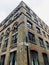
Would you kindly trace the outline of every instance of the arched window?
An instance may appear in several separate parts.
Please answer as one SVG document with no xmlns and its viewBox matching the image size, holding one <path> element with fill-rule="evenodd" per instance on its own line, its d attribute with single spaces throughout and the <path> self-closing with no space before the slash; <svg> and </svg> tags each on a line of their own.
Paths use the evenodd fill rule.
<svg viewBox="0 0 49 65">
<path fill-rule="evenodd" d="M 5 56 L 7 55 L 2 55 L 1 58 L 1 65 L 4 65 L 5 61 Z"/>
<path fill-rule="evenodd" d="M 18 22 L 15 22 L 13 26 L 13 33 L 17 32 L 18 30 Z"/>
<path fill-rule="evenodd" d="M 31 65 L 39 65 L 38 60 L 38 53 L 35 51 L 31 51 L 30 53 L 31 61 Z"/>
<path fill-rule="evenodd" d="M 8 36 L 9 38 L 10 29 L 9 27 L 6 31 L 5 39 L 3 48 L 6 48 L 8 44 L 8 38 L 9 40 Z"/>
<path fill-rule="evenodd" d="M 9 65 L 17 65 L 16 56 L 16 51 L 12 52 L 10 54 L 10 60 Z"/>
<path fill-rule="evenodd" d="M 4 36 L 8 37 L 10 32 L 10 28 L 9 27 L 6 31 L 6 35 Z"/>
<path fill-rule="evenodd" d="M 44 63 L 44 65 L 49 65 L 48 63 L 48 59 L 47 54 L 43 53 L 42 52 Z"/>
</svg>

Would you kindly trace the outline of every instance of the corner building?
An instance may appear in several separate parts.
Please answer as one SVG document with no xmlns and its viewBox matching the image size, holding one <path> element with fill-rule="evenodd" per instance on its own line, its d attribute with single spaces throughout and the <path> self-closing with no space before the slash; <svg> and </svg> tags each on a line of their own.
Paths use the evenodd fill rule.
<svg viewBox="0 0 49 65">
<path fill-rule="evenodd" d="M 0 24 L 0 65 L 49 65 L 49 28 L 36 14 L 22 1 L 10 14 L 6 17 L 7 18 L 3 20 Z"/>
</svg>

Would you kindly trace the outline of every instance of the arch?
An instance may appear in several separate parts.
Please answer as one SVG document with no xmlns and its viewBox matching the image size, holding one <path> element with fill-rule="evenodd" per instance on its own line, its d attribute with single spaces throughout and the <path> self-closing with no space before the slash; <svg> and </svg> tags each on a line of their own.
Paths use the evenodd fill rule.
<svg viewBox="0 0 49 65">
<path fill-rule="evenodd" d="M 2 38 L 4 36 L 4 32 L 2 32 L 1 34 Z"/>
<path fill-rule="evenodd" d="M 15 22 L 12 27 L 13 31 L 13 33 L 17 31 L 18 31 L 18 22 Z"/>
<path fill-rule="evenodd" d="M 31 50 L 30 53 L 34 53 L 38 54 L 39 53 L 35 50 Z"/>
<path fill-rule="evenodd" d="M 7 28 L 6 33 L 5 31 L 5 36 L 8 37 L 10 32 L 10 28 L 11 27 Z"/>
</svg>

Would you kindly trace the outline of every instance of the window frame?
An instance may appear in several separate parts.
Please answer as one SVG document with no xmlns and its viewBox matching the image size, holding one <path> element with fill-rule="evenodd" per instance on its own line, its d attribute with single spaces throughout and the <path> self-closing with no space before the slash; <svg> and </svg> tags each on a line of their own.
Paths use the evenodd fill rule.
<svg viewBox="0 0 49 65">
<path fill-rule="evenodd" d="M 28 40 L 34 43 L 35 43 L 35 35 L 30 32 L 28 32 L 28 38 L 31 38 Z"/>
<path fill-rule="evenodd" d="M 44 47 L 44 43 L 43 39 L 39 37 L 39 42 L 41 47 Z"/>
<path fill-rule="evenodd" d="M 18 33 L 16 33 L 12 35 L 12 44 L 17 44 L 17 39 L 18 39 Z M 13 36 L 15 36 L 15 40 L 13 40 Z M 16 35 L 16 36 L 15 36 Z M 16 41 L 15 41 L 16 40 Z"/>
</svg>

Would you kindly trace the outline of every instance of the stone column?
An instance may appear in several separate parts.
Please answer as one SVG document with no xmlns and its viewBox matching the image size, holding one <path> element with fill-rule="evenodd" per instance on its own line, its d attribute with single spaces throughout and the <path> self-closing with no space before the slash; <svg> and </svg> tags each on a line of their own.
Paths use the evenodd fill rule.
<svg viewBox="0 0 49 65">
<path fill-rule="evenodd" d="M 17 65 L 27 65 L 27 52 L 25 44 L 26 42 L 26 37 L 25 28 L 25 24 L 24 23 L 22 24 L 18 27 L 18 37 L 17 50 Z M 23 21 L 24 21 L 24 20 L 23 16 L 24 18 L 23 14 L 21 19 L 23 19 L 20 23 Z"/>
</svg>

